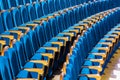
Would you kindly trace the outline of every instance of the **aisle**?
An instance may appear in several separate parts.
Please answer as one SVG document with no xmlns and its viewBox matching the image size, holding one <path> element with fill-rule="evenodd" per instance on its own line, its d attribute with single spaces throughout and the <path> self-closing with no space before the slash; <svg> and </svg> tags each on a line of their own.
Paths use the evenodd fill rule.
<svg viewBox="0 0 120 80">
<path fill-rule="evenodd" d="M 107 66 L 107 68 L 105 70 L 103 76 L 102 74 L 102 79 L 100 80 L 120 80 L 120 48 L 119 48 L 111 59 Z"/>
</svg>

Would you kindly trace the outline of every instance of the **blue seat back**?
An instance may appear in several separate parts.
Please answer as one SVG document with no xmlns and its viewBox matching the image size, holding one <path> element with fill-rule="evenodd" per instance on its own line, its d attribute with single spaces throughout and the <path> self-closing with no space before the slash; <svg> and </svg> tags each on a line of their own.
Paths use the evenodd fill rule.
<svg viewBox="0 0 120 80">
<path fill-rule="evenodd" d="M 18 41 L 14 43 L 13 46 L 13 47 L 16 51 L 18 58 L 18 59 L 20 63 L 20 68 L 23 68 L 27 60 L 26 55 L 24 50 L 23 43 L 19 41 Z"/>
<path fill-rule="evenodd" d="M 8 0 L 8 4 L 10 8 L 12 7 L 16 7 L 17 6 L 16 1 L 17 0 Z"/>
<path fill-rule="evenodd" d="M 25 23 L 29 22 L 30 20 L 28 11 L 26 7 L 24 6 L 22 6 L 19 10 L 21 14 L 22 21 Z"/>
<path fill-rule="evenodd" d="M 0 56 L 0 80 L 12 80 L 12 77 L 10 76 L 12 76 L 10 71 L 10 67 L 8 61 L 8 59 L 6 57 L 2 56 Z"/>
<path fill-rule="evenodd" d="M 36 35 L 39 41 L 39 43 L 40 47 L 44 45 L 46 41 L 46 34 L 44 30 L 43 26 L 38 26 L 40 27 L 35 28 L 35 30 L 37 33 L 37 35 Z"/>
<path fill-rule="evenodd" d="M 37 0 L 30 0 L 30 3 L 37 2 Z"/>
<path fill-rule="evenodd" d="M 12 79 L 14 79 L 19 72 L 20 70 L 20 68 L 18 60 L 17 55 L 14 48 L 9 48 L 9 49 L 5 51 L 4 56 L 6 56 L 8 58 L 11 70 L 13 78 L 12 76 Z"/>
<path fill-rule="evenodd" d="M 55 10 L 54 6 L 54 2 L 55 1 L 51 0 L 46 1 L 48 2 L 48 6 L 50 13 L 53 13 Z"/>
<path fill-rule="evenodd" d="M 27 35 L 23 35 L 25 36 L 22 36 L 20 40 L 23 44 L 23 48 L 25 49 L 25 53 L 28 61 L 31 57 L 32 57 L 34 53 L 35 53 L 33 49 L 34 49 L 30 39 L 29 40 L 29 36 Z"/>
<path fill-rule="evenodd" d="M 7 0 L 0 0 L 0 4 L 1 10 L 4 10 L 9 9 L 8 2 Z"/>
<path fill-rule="evenodd" d="M 37 17 L 35 9 L 32 5 L 28 5 L 30 6 L 27 6 L 28 12 L 30 14 L 28 14 L 31 21 L 35 20 Z"/>
<path fill-rule="evenodd" d="M 4 27 L 6 31 L 11 29 L 15 26 L 14 25 L 11 14 L 9 13 L 11 12 L 5 11 L 2 13 L 2 18 L 4 26 Z"/>
<path fill-rule="evenodd" d="M 55 18 L 51 18 L 49 21 L 50 24 L 50 28 L 52 36 L 53 37 L 57 35 L 59 31 L 58 26 L 56 22 L 56 19 Z"/>
<path fill-rule="evenodd" d="M 55 7 L 54 6 L 55 10 L 56 11 L 60 10 L 60 7 L 59 0 L 54 0 L 54 5 Z"/>
<path fill-rule="evenodd" d="M 49 10 L 48 5 L 46 1 L 43 1 L 41 2 L 40 3 L 42 7 L 43 13 L 45 15 L 49 14 Z"/>
<path fill-rule="evenodd" d="M 65 2 L 64 1 L 66 0 L 59 0 L 60 8 L 61 10 L 65 8 Z"/>
<path fill-rule="evenodd" d="M 35 32 L 36 31 L 30 31 L 26 34 L 28 34 L 31 41 L 34 49 L 33 49 L 35 53 L 38 49 L 39 49 L 40 45 L 36 35 Z M 40 27 L 39 25 L 38 27 Z"/>
<path fill-rule="evenodd" d="M 14 24 L 14 26 L 21 26 L 19 25 L 23 24 L 21 16 L 19 10 L 16 8 L 12 10 L 11 13 L 13 18 Z"/>
<path fill-rule="evenodd" d="M 49 41 L 52 37 L 52 31 L 51 31 L 49 22 L 45 22 L 47 21 L 43 22 L 42 24 L 44 31 L 45 42 Z M 46 36 L 45 37 L 45 35 L 46 35 Z"/>
<path fill-rule="evenodd" d="M 24 5 L 27 5 L 25 4 L 30 3 L 30 0 L 22 0 L 24 1 Z"/>
<path fill-rule="evenodd" d="M 17 6 L 24 5 L 24 4 L 23 0 L 16 0 L 16 2 Z"/>
<path fill-rule="evenodd" d="M 5 31 L 2 20 L 2 16 L 0 14 L 0 34 L 4 32 Z"/>
<path fill-rule="evenodd" d="M 39 3 L 37 3 L 33 5 L 35 7 L 36 15 L 37 13 L 37 18 L 39 18 L 43 16 L 43 12 L 42 7 Z"/>
</svg>

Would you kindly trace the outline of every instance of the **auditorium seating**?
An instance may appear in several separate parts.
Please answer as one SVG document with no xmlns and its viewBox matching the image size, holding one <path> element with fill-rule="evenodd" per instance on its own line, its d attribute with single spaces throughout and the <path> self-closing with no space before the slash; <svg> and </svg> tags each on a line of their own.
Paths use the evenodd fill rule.
<svg viewBox="0 0 120 80">
<path fill-rule="evenodd" d="M 103 71 L 105 67 L 109 61 L 110 57 L 107 57 L 109 58 L 108 61 L 106 56 L 108 56 L 103 53 L 105 53 L 107 54 L 111 52 L 107 52 L 106 46 L 114 47 L 110 44 L 104 42 L 112 42 L 111 36 L 112 37 L 114 38 L 114 36 L 107 35 L 106 39 L 101 39 L 106 33 L 108 31 L 114 26 L 117 24 L 119 19 L 116 19 L 120 17 L 119 14 L 120 11 L 119 8 L 117 9 L 109 10 L 91 17 L 85 20 L 82 21 L 90 24 L 91 25 L 87 27 L 89 28 L 84 32 L 83 36 L 80 37 L 71 48 L 71 50 L 69 54 L 67 55 L 66 62 L 64 64 L 63 69 L 63 73 L 61 75 L 61 80 L 72 80 L 72 79 L 76 80 L 78 77 L 79 72 L 80 74 L 80 80 L 90 80 L 85 78 L 89 77 L 95 78 L 99 77 L 101 76 L 96 74 L 102 71 L 101 64 L 103 67 Z M 107 61 L 106 62 L 104 65 L 104 60 L 102 59 L 106 59 Z M 99 21 L 96 19 L 94 18 L 98 17 Z M 112 19 L 113 15 L 115 20 Z M 108 24 L 112 24 L 110 25 L 108 27 Z M 101 80 L 99 79 L 94 79 L 97 80 Z M 110 20 L 110 22 L 107 21 Z M 101 40 L 100 41 L 100 42 L 97 41 Z M 116 34 L 118 34 L 117 32 Z M 110 36 L 110 40 L 109 38 Z M 92 21 L 94 22 L 91 22 Z M 113 22 L 114 21 L 116 22 Z M 112 22 L 114 23 L 111 23 Z M 101 33 L 103 34 L 100 34 Z M 118 49 L 118 46 L 117 47 Z M 90 74 L 92 75 L 89 75 Z"/>
<path fill-rule="evenodd" d="M 75 80 L 79 78 L 81 80 L 86 80 L 89 78 L 99 78 L 101 73 L 102 74 L 107 64 L 115 51 L 119 47 L 118 43 L 119 37 L 119 26 L 114 28 L 113 27 L 119 23 L 120 19 L 120 9 L 117 3 L 112 0 L 1 0 L 0 5 L 0 11 L 1 9 L 0 18 L 0 54 L 1 52 L 0 61 L 0 80 L 36 80 L 34 79 L 42 80 L 46 80 L 53 75 L 54 71 L 56 71 L 63 63 L 63 70 L 61 76 L 61 80 Z M 107 35 L 104 35 L 109 31 L 110 31 Z M 91 71 L 90 69 L 96 69 Z M 91 75 L 93 73 L 96 75 Z"/>
<path fill-rule="evenodd" d="M 83 63 L 84 68 L 82 68 L 80 76 L 81 76 L 80 79 L 81 80 L 87 80 L 91 78 L 96 78 L 97 80 L 101 80 L 101 78 L 99 74 L 101 73 L 99 72 L 102 72 L 107 64 L 115 51 L 119 46 L 119 25 L 118 25 L 105 35 L 104 38 L 102 38 L 91 52 L 92 53 L 94 54 L 97 53 L 101 55 L 95 57 L 95 56 L 88 57 L 88 59 L 97 59 L 93 61 L 90 60 L 90 61 L 85 60 L 84 65 Z"/>
</svg>

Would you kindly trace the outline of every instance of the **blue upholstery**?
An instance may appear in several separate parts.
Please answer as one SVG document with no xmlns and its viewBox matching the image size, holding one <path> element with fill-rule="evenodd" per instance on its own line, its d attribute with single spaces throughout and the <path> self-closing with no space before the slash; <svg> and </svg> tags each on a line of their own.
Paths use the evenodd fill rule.
<svg viewBox="0 0 120 80">
<path fill-rule="evenodd" d="M 21 5 L 25 5 L 24 4 L 23 0 L 16 0 L 17 6 Z"/>
<path fill-rule="evenodd" d="M 5 10 L 10 8 L 8 4 L 7 0 L 1 0 L 0 3 L 1 10 L 4 10 L 5 8 Z"/>
<path fill-rule="evenodd" d="M 0 78 L 2 80 L 7 80 L 18 79 L 33 78 L 38 79 L 45 80 L 53 75 L 56 70 L 66 61 L 65 67 L 62 72 L 64 73 L 63 80 L 76 80 L 80 73 L 80 80 L 96 80 L 85 75 L 94 74 L 102 74 L 108 62 L 112 56 L 115 51 L 119 46 L 117 43 L 119 43 L 118 38 L 118 33 L 114 34 L 117 36 L 108 36 L 120 30 L 113 30 L 107 34 L 110 34 L 105 36 L 105 34 L 112 28 L 119 23 L 120 13 L 120 8 L 113 8 L 119 5 L 115 2 L 108 0 L 95 1 L 91 0 L 35 0 L 1 0 L 0 5 L 1 14 L 0 17 L 0 49 Z M 95 67 L 100 66 L 103 70 L 98 72 L 98 69 L 90 68 L 91 66 Z M 94 59 L 97 60 L 103 59 L 103 56 L 100 55 L 106 55 L 104 58 L 104 64 L 100 61 L 94 61 Z M 99 44 L 103 42 L 109 42 L 114 45 L 110 46 L 107 44 Z M 116 39 L 115 43 L 111 40 L 106 40 L 103 38 L 109 38 Z M 106 47 L 110 48 L 108 52 L 103 49 L 97 49 L 99 48 L 103 48 Z M 34 69 L 38 69 L 34 71 L 28 71 Z M 100 53 L 99 54 L 94 53 Z"/>
<path fill-rule="evenodd" d="M 8 61 L 8 59 L 6 57 L 0 56 L 0 79 L 3 80 L 1 79 L 5 80 L 12 79 L 10 70 L 9 66 L 10 68 Z M 3 62 L 4 62 L 4 63 L 3 64 Z"/>
<path fill-rule="evenodd" d="M 9 8 L 16 7 L 17 6 L 16 1 L 17 0 L 8 0 L 8 2 Z"/>
</svg>

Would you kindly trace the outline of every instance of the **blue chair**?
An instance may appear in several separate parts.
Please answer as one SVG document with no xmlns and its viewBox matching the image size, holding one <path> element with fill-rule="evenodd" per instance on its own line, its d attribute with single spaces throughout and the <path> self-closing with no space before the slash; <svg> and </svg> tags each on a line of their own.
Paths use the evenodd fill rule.
<svg viewBox="0 0 120 80">
<path fill-rule="evenodd" d="M 10 8 L 15 7 L 17 7 L 17 3 L 16 0 L 8 0 L 8 4 Z"/>
<path fill-rule="evenodd" d="M 32 62 L 29 63 L 28 61 L 28 64 L 26 64 L 24 70 L 22 70 L 22 68 L 20 68 L 20 66 L 19 66 L 18 58 L 17 58 L 17 55 L 15 51 L 15 49 L 12 48 L 9 48 L 7 51 L 6 50 L 4 55 L 9 60 L 10 67 L 9 68 L 11 69 L 12 73 L 13 76 L 12 76 L 12 79 L 17 79 L 17 78 L 39 78 L 39 75 L 42 74 L 42 72 L 41 73 L 38 73 L 38 71 L 36 71 L 34 69 L 38 69 L 33 67 L 34 66 L 34 64 L 32 64 Z M 42 65 L 38 65 L 39 66 L 39 68 L 42 67 Z M 40 71 L 43 71 L 39 69 Z M 13 63 L 15 63 L 13 64 Z M 14 62 L 13 62 L 14 61 Z M 30 65 L 31 64 L 31 65 Z M 37 64 L 36 64 L 37 65 Z M 28 65 L 28 66 L 27 65 Z M 27 67 L 26 66 L 27 66 Z M 42 76 L 42 75 L 41 76 Z M 43 78 L 43 77 L 42 78 Z"/>
<path fill-rule="evenodd" d="M 23 0 L 24 4 L 25 5 L 30 3 L 30 0 Z"/>
<path fill-rule="evenodd" d="M 61 10 L 60 7 L 59 0 L 54 0 L 54 4 L 55 8 L 54 6 L 55 10 L 56 11 Z"/>
<path fill-rule="evenodd" d="M 23 0 L 16 0 L 16 2 L 17 6 L 24 5 L 24 4 Z"/>
<path fill-rule="evenodd" d="M 54 1 L 53 0 L 49 0 L 47 1 L 48 3 L 49 12 L 51 13 L 55 12 Z M 57 4 L 57 6 L 58 6 L 58 5 Z"/>
<path fill-rule="evenodd" d="M 8 61 L 8 59 L 4 56 L 0 56 L 0 79 L 3 80 L 11 80 L 12 78 L 12 77 L 9 64 Z"/>
<path fill-rule="evenodd" d="M 10 9 L 9 4 L 8 6 L 8 1 L 6 0 L 1 0 L 0 2 L 1 10 L 5 10 Z"/>
<path fill-rule="evenodd" d="M 37 16 L 37 18 L 39 18 L 45 15 L 43 15 L 42 6 L 38 3 L 37 3 L 33 5 L 35 9 Z"/>
<path fill-rule="evenodd" d="M 50 13 L 49 10 L 48 6 L 47 1 L 43 1 L 41 2 L 40 3 L 42 7 L 43 13 L 45 15 L 46 15 Z"/>
</svg>

